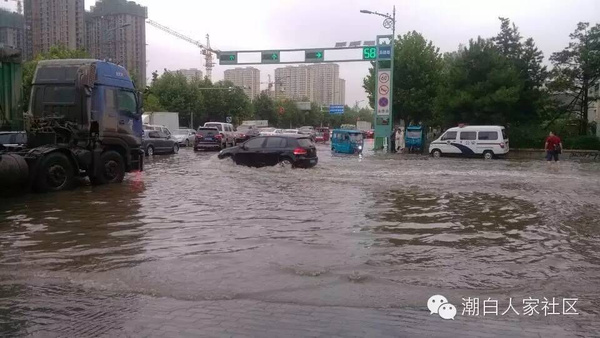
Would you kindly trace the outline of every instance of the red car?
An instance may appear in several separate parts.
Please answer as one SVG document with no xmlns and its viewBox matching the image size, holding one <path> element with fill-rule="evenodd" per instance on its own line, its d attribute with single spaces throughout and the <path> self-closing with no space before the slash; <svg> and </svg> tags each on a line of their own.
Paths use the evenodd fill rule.
<svg viewBox="0 0 600 338">
<path fill-rule="evenodd" d="M 374 138 L 374 130 L 367 130 L 365 133 L 365 138 Z"/>
<path fill-rule="evenodd" d="M 330 136 L 330 132 L 329 128 L 323 127 L 317 127 L 316 130 L 315 142 L 322 142 L 324 143 L 329 141 Z"/>
</svg>

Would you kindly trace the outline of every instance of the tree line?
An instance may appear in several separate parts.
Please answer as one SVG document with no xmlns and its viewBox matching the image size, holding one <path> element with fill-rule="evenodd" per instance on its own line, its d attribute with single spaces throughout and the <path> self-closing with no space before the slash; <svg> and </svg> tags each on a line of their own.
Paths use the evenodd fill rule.
<svg viewBox="0 0 600 338">
<path fill-rule="evenodd" d="M 544 57 L 532 38 L 524 38 L 516 25 L 506 18 L 500 18 L 500 30 L 497 35 L 489 38 L 478 37 L 459 47 L 456 51 L 442 54 L 438 48 L 421 34 L 414 31 L 398 36 L 395 41 L 393 79 L 393 108 L 396 125 L 402 120 L 407 125 L 421 123 L 428 126 L 446 128 L 460 123 L 506 125 L 511 131 L 511 142 L 539 147 L 539 140 L 550 129 L 574 136 L 594 134 L 597 125 L 588 123 L 590 102 L 599 99 L 597 87 L 600 82 L 600 24 L 579 23 L 570 37 L 571 41 L 564 50 L 553 53 L 550 57 L 551 67 L 544 65 Z M 375 72 L 373 64 L 363 82 L 372 108 L 374 106 Z"/>
<path fill-rule="evenodd" d="M 151 83 L 144 92 L 144 108 L 146 112 L 166 111 L 179 112 L 180 125 L 196 128 L 206 122 L 215 121 L 225 121 L 227 117 L 232 117 L 232 124 L 239 125 L 245 120 L 268 120 L 270 126 L 282 128 L 294 128 L 306 125 L 338 127 L 342 124 L 347 123 L 355 124 L 357 120 L 372 121 L 372 111 L 368 109 L 357 109 L 346 106 L 344 115 L 331 115 L 328 110 L 323 110 L 319 105 L 312 103 L 310 110 L 300 110 L 297 106 L 295 101 L 287 99 L 273 99 L 265 90 L 252 100 L 244 93 L 243 89 L 227 81 L 220 81 L 213 83 L 207 79 L 194 78 L 190 81 L 182 73 L 166 70 L 159 76 L 156 70 L 153 74 Z"/>
</svg>

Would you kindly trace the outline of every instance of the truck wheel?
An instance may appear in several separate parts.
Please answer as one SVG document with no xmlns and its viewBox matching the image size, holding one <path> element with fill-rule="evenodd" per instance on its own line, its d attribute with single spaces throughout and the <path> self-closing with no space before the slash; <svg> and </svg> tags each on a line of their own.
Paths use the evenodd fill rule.
<svg viewBox="0 0 600 338">
<path fill-rule="evenodd" d="M 73 185 L 74 181 L 74 169 L 69 160 L 64 154 L 57 152 L 52 152 L 43 157 L 40 163 L 38 174 L 35 181 L 35 189 L 40 192 L 58 191 L 70 189 Z"/>
<path fill-rule="evenodd" d="M 123 181 L 125 173 L 125 167 L 123 159 L 121 155 L 115 151 L 112 150 L 104 152 L 100 157 L 99 170 L 99 175 L 94 177 L 89 177 L 92 184 L 96 185 L 114 183 L 119 183 Z"/>
</svg>

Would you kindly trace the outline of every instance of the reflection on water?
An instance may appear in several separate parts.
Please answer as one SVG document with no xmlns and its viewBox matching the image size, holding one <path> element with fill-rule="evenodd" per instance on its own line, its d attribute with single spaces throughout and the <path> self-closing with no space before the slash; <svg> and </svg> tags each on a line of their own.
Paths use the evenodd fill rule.
<svg viewBox="0 0 600 338">
<path fill-rule="evenodd" d="M 41 195 L 34 194 L 0 200 L 0 335 L 30 333 L 46 325 L 65 325 L 65 336 L 83 329 L 91 320 L 102 333 L 101 326 L 119 325 L 136 307 L 137 295 L 190 299 L 218 299 L 249 298 L 273 301 L 352 306 L 417 306 L 433 292 L 441 290 L 500 290 L 504 292 L 546 291 L 550 297 L 576 295 L 589 300 L 580 304 L 583 313 L 598 313 L 600 265 L 600 167 L 592 163 L 562 162 L 558 173 L 549 171 L 542 161 L 490 161 L 383 155 L 366 151 L 364 156 L 331 156 L 327 146 L 319 146 L 319 166 L 309 170 L 292 170 L 278 167 L 257 169 L 236 166 L 230 161 L 219 161 L 214 153 L 183 150 L 178 155 L 150 158 L 145 172 L 127 176 L 124 184 L 98 187 L 84 186 L 65 193 Z M 66 323 L 73 317 L 78 325 Z"/>
</svg>

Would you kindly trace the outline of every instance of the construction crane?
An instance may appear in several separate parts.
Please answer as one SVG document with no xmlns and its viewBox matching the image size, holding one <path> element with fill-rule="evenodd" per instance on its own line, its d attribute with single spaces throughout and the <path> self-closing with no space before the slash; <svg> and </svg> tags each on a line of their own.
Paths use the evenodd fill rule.
<svg viewBox="0 0 600 338">
<path fill-rule="evenodd" d="M 20 0 L 10 0 L 10 1 L 18 2 L 17 3 L 17 13 L 19 14 L 23 14 L 23 12 L 22 1 Z M 8 2 L 9 0 L 3 0 L 5 1 L 3 2 Z"/>
<path fill-rule="evenodd" d="M 208 33 L 206 36 L 206 45 L 185 35 L 175 31 L 170 28 L 160 24 L 152 20 L 147 20 L 146 22 L 151 25 L 161 30 L 179 38 L 190 43 L 195 45 L 201 49 L 201 54 L 204 55 L 205 61 L 206 77 L 211 80 L 213 65 L 214 67 L 215 63 L 213 63 L 213 53 L 218 54 L 219 50 L 215 50 L 210 47 L 210 39 Z"/>
</svg>

